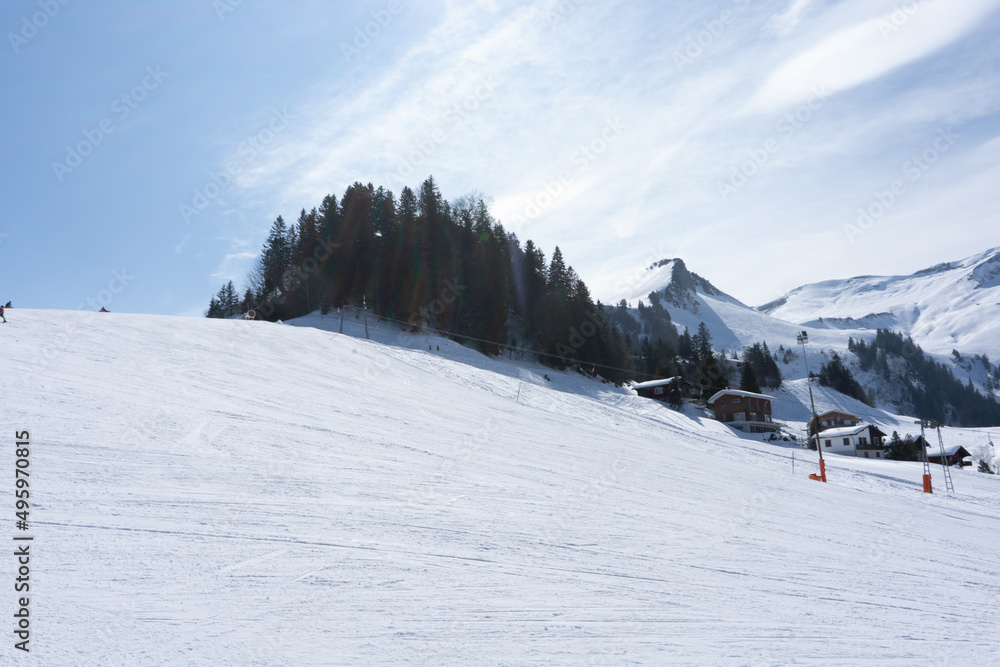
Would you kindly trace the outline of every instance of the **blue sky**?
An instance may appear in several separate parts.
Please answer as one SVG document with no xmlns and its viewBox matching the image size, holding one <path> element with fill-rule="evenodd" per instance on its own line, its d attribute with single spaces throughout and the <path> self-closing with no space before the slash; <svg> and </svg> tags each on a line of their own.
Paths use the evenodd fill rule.
<svg viewBox="0 0 1000 667">
<path fill-rule="evenodd" d="M 476 1 L 280 2 L 265 0 L 178 0 L 135 3 L 70 0 L 11 0 L 0 9 L 4 127 L 3 217 L 0 221 L 0 299 L 22 307 L 72 309 L 106 302 L 110 310 L 200 316 L 223 281 L 240 285 L 277 214 L 289 220 L 357 180 L 400 190 L 433 174 L 449 199 L 477 190 L 493 199 L 493 212 L 512 230 L 550 251 L 557 243 L 596 296 L 608 301 L 627 291 L 638 269 L 662 258 L 682 256 L 690 268 L 751 306 L 768 302 L 800 284 L 855 275 L 905 273 L 1000 246 L 1000 0 L 809 0 L 693 2 Z"/>
</svg>

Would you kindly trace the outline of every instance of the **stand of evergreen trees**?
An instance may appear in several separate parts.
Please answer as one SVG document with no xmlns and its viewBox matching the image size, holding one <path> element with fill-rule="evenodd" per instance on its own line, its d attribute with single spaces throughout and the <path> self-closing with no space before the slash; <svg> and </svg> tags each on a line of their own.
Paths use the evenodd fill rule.
<svg viewBox="0 0 1000 667">
<path fill-rule="evenodd" d="M 753 373 L 758 381 L 760 386 L 769 389 L 776 389 L 782 385 L 782 377 L 776 361 L 769 349 L 766 340 L 762 343 L 757 343 L 744 349 L 744 362 L 751 367 Z"/>
<path fill-rule="evenodd" d="M 863 389 L 837 353 L 834 353 L 830 362 L 822 365 L 818 376 L 820 385 L 830 387 L 863 403 L 868 404 L 868 400 Z"/>
<path fill-rule="evenodd" d="M 861 369 L 867 371 L 873 369 L 887 381 L 898 382 L 912 403 L 915 414 L 919 417 L 957 426 L 972 427 L 988 426 L 1000 423 L 1000 405 L 993 396 L 980 393 L 971 382 L 963 384 L 955 377 L 951 369 L 927 356 L 911 338 L 887 329 L 878 329 L 872 342 L 849 339 L 849 350 L 857 356 Z M 890 368 L 890 360 L 895 360 L 894 365 L 904 368 L 901 376 Z"/>
<path fill-rule="evenodd" d="M 468 196 L 449 204 L 431 177 L 415 192 L 405 186 L 398 196 L 386 188 L 355 183 L 338 199 L 330 194 L 313 210 L 302 210 L 296 223 L 287 224 L 280 215 L 273 224 L 239 304 L 231 282 L 224 286 L 209 306 L 209 317 L 227 317 L 252 310 L 263 320 L 290 319 L 319 309 L 324 313 L 347 306 L 369 308 L 376 317 L 393 320 L 414 331 L 433 329 L 493 355 L 515 348 L 537 354 L 542 362 L 561 369 L 572 365 L 620 384 L 633 376 L 629 352 L 622 334 L 601 302 L 593 303 L 589 290 L 556 247 L 550 260 L 530 239 L 523 244 L 492 217 L 483 199 Z"/>
</svg>

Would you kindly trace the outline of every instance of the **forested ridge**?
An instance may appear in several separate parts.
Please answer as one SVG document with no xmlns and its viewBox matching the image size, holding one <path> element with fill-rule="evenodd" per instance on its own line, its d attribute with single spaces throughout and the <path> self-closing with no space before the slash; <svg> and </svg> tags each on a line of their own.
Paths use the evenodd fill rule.
<svg viewBox="0 0 1000 667">
<path fill-rule="evenodd" d="M 530 240 L 523 243 L 491 215 L 483 198 L 467 196 L 448 203 L 432 177 L 422 183 L 417 193 L 405 186 L 398 196 L 386 188 L 354 182 L 339 199 L 329 194 L 316 209 L 302 210 L 297 221 L 290 224 L 277 217 L 241 297 L 230 281 L 209 304 L 208 317 L 226 317 L 252 310 L 260 319 L 290 319 L 319 309 L 325 313 L 348 305 L 370 309 L 375 317 L 393 320 L 414 331 L 430 328 L 475 346 L 490 355 L 518 349 L 538 355 L 542 362 L 557 367 L 575 366 L 620 384 L 633 375 L 628 344 L 600 301 L 595 304 L 586 285 L 555 246 L 550 259 Z"/>
</svg>

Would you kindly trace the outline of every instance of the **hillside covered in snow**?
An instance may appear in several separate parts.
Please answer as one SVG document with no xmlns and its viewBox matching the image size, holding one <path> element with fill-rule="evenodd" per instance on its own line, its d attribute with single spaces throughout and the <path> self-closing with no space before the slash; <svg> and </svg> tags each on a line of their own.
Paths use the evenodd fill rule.
<svg viewBox="0 0 1000 667">
<path fill-rule="evenodd" d="M 481 355 L 444 338 L 402 333 L 381 323 L 347 317 L 343 335 L 335 318 L 315 314 L 288 324 L 16 309 L 0 329 L 7 370 L 0 397 L 8 427 L 8 465 L 15 465 L 14 432 L 30 432 L 30 530 L 14 529 L 13 474 L 2 488 L 9 535 L 32 535 L 30 653 L 14 650 L 12 634 L 2 649 L 4 664 L 409 665 L 531 665 L 789 664 L 976 665 L 995 663 L 996 538 L 1000 522 L 1000 477 L 955 470 L 955 493 L 921 494 L 919 464 L 830 457 L 827 485 L 807 479 L 816 469 L 816 455 L 793 444 L 742 437 L 695 411 L 680 412 L 580 375 Z M 792 382 L 776 403 L 776 419 L 801 420 L 804 385 Z M 13 557 L 4 560 L 7 614 L 15 613 Z M 948 441 L 980 435 L 946 428 Z"/>
<path fill-rule="evenodd" d="M 892 329 L 911 337 L 928 352 L 949 356 L 956 349 L 963 353 L 985 354 L 1000 360 L 1000 329 L 996 326 L 1000 318 L 1000 248 L 993 249 L 961 261 L 944 263 L 907 276 L 866 276 L 821 282 L 797 288 L 778 300 L 760 307 L 761 311 L 779 319 L 818 328 L 873 331 L 878 328 Z"/>
</svg>

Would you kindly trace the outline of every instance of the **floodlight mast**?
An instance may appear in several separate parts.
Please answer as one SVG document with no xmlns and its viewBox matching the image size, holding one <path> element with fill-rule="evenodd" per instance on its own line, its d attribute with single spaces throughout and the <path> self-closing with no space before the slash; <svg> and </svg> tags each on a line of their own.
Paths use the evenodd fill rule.
<svg viewBox="0 0 1000 667">
<path fill-rule="evenodd" d="M 812 415 L 812 427 L 816 429 L 815 437 L 817 450 L 819 453 L 820 477 L 820 481 L 826 483 L 825 462 L 823 456 L 821 443 L 818 436 L 819 430 L 818 418 L 816 413 L 811 383 L 811 376 L 809 372 L 806 356 L 805 345 L 808 341 L 808 335 L 807 331 L 801 331 L 796 338 L 797 342 L 802 346 L 804 364 L 806 369 Z"/>
</svg>

